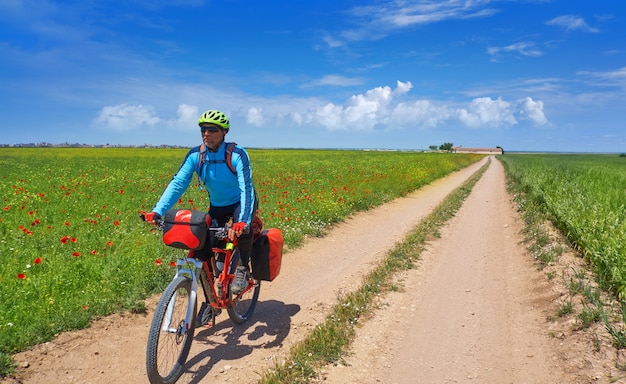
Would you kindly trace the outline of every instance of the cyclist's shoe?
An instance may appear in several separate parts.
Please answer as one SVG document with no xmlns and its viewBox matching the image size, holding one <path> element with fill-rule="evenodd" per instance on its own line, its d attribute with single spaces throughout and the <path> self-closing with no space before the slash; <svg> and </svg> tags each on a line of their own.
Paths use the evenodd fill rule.
<svg viewBox="0 0 626 384">
<path fill-rule="evenodd" d="M 196 327 L 202 327 L 208 324 L 212 321 L 213 317 L 213 309 L 208 302 L 203 302 L 196 318 Z"/>
<path fill-rule="evenodd" d="M 248 268 L 244 266 L 239 266 L 236 268 L 234 280 L 231 285 L 231 292 L 234 294 L 238 294 L 248 287 Z"/>
</svg>

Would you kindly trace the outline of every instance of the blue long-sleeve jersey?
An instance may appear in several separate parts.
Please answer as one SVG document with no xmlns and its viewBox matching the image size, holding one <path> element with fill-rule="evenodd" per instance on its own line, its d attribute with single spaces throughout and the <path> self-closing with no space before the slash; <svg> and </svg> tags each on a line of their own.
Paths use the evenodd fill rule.
<svg viewBox="0 0 626 384">
<path fill-rule="evenodd" d="M 181 166 L 167 187 L 152 211 L 159 213 L 162 217 L 166 210 L 172 207 L 184 193 L 192 180 L 194 172 L 198 173 L 199 180 L 205 185 L 209 195 L 210 205 L 221 207 L 241 203 L 240 217 L 234 220 L 250 224 L 255 202 L 254 190 L 252 180 L 252 171 L 248 155 L 244 148 L 235 145 L 232 153 L 231 162 L 237 174 L 232 173 L 225 160 L 225 153 L 228 143 L 223 142 L 216 152 L 212 152 L 205 147 L 204 161 L 198 170 L 201 146 L 192 148 L 187 154 Z"/>
</svg>

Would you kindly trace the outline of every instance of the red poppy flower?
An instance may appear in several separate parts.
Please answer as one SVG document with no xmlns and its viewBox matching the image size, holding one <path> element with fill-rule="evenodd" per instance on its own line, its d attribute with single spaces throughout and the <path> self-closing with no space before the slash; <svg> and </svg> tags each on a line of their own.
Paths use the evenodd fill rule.
<svg viewBox="0 0 626 384">
<path fill-rule="evenodd" d="M 41 264 L 43 261 L 44 260 L 40 257 L 36 257 L 38 258 L 34 259 L 34 264 Z"/>
<path fill-rule="evenodd" d="M 18 279 L 25 279 L 26 277 L 27 276 L 23 273 L 19 273 L 17 276 Z"/>
<path fill-rule="evenodd" d="M 115 244 L 111 241 L 108 241 L 107 244 L 107 246 L 111 247 Z"/>
<path fill-rule="evenodd" d="M 70 226 L 70 222 L 66 221 L 65 220 L 64 224 L 66 227 Z"/>
<path fill-rule="evenodd" d="M 114 226 L 118 226 L 119 225 L 119 221 L 117 220 L 115 220 L 113 224 Z"/>
<path fill-rule="evenodd" d="M 76 257 L 80 257 L 82 255 L 78 252 L 74 252 L 73 251 L 72 256 Z"/>
<path fill-rule="evenodd" d="M 92 250 L 89 252 L 93 255 L 97 255 L 97 251 L 96 250 Z"/>
<path fill-rule="evenodd" d="M 155 262 L 157 266 L 158 264 L 159 266 L 162 265 L 162 261 L 161 258 L 158 258 L 158 260 L 157 258 Z"/>
<path fill-rule="evenodd" d="M 87 305 L 83 305 L 82 308 L 83 312 L 84 311 L 88 310 L 89 307 Z"/>
<path fill-rule="evenodd" d="M 70 236 L 63 236 L 60 240 L 62 244 L 66 244 L 68 241 L 69 239 L 70 241 Z"/>
<path fill-rule="evenodd" d="M 10 210 L 10 206 L 8 205 L 4 207 L 5 212 L 6 211 L 9 211 Z"/>
<path fill-rule="evenodd" d="M 73 243 L 76 243 L 77 242 L 77 238 L 73 237 L 72 237 L 70 241 Z"/>
<path fill-rule="evenodd" d="M 169 264 L 170 267 L 176 267 L 176 263 L 175 261 L 171 261 Z"/>
</svg>

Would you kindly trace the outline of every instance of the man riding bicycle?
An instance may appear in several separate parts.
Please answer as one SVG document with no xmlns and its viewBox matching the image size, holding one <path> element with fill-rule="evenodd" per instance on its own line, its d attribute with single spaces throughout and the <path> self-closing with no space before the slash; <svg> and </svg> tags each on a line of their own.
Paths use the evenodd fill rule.
<svg viewBox="0 0 626 384">
<path fill-rule="evenodd" d="M 235 278 L 231 286 L 231 292 L 238 294 L 248 286 L 249 263 L 254 233 L 249 229 L 256 210 L 256 200 L 249 157 L 245 149 L 233 143 L 225 143 L 225 137 L 230 128 L 229 120 L 225 114 L 217 110 L 208 110 L 201 115 L 198 121 L 201 132 L 203 144 L 190 149 L 178 171 L 168 185 L 153 209 L 154 220 L 159 218 L 178 201 L 188 187 L 195 171 L 200 183 L 206 187 L 210 200 L 209 214 L 212 220 L 217 220 L 219 226 L 224 226 L 230 218 L 234 220 L 229 234 L 231 238 L 237 237 L 241 263 L 235 271 Z M 198 317 L 204 325 L 212 317 L 204 311 L 211 310 L 211 306 L 204 303 L 201 307 Z M 205 249 L 196 252 L 196 257 L 206 260 L 210 257 L 211 245 L 208 240 Z"/>
</svg>

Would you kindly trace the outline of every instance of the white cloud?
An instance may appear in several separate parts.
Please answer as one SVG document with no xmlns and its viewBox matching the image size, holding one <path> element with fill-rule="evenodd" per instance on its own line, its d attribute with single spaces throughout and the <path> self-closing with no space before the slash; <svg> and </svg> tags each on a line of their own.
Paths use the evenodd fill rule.
<svg viewBox="0 0 626 384">
<path fill-rule="evenodd" d="M 536 125 L 541 126 L 547 124 L 548 121 L 543 111 L 543 101 L 534 101 L 531 97 L 527 97 L 519 102 L 519 114 L 521 119 L 526 119 L 531 121 Z"/>
<path fill-rule="evenodd" d="M 342 113 L 343 115 L 343 107 L 335 105 L 332 103 L 328 103 L 322 107 L 318 108 L 315 114 L 316 119 L 319 123 L 325 127 L 330 130 L 349 130 L 347 126 L 343 122 Z"/>
<path fill-rule="evenodd" d="M 500 56 L 504 54 L 511 53 L 516 53 L 520 54 L 524 56 L 533 57 L 537 57 L 543 55 L 542 51 L 536 48 L 534 42 L 519 42 L 503 47 L 488 47 L 487 52 L 491 57 L 492 55 L 492 60 L 496 59 Z"/>
<path fill-rule="evenodd" d="M 591 79 L 605 86 L 626 86 L 626 67 L 623 67 L 613 71 L 596 72 L 588 71 L 581 71 L 577 72 L 577 74 L 586 78 Z"/>
<path fill-rule="evenodd" d="M 263 113 L 263 108 L 251 107 L 253 108 L 249 108 L 246 114 L 246 122 L 251 125 L 256 126 L 263 126 L 265 122 L 265 119 Z"/>
<path fill-rule="evenodd" d="M 301 113 L 297 112 L 292 112 L 288 115 L 290 115 L 292 121 L 298 125 L 302 125 L 303 121 L 304 121 L 304 117 Z"/>
<path fill-rule="evenodd" d="M 197 120 L 199 116 L 198 107 L 193 105 L 181 104 L 177 110 L 177 119 L 168 121 L 167 125 L 174 128 L 188 131 L 197 129 Z"/>
<path fill-rule="evenodd" d="M 515 101 L 507 101 L 501 98 L 479 97 L 469 101 L 465 105 L 425 99 L 416 99 L 409 96 L 414 85 L 410 82 L 396 81 L 396 87 L 386 86 L 379 86 L 349 97 L 342 102 L 331 102 L 317 98 L 302 99 L 296 98 L 282 98 L 250 101 L 231 106 L 233 112 L 228 115 L 238 126 L 259 127 L 298 127 L 306 129 L 321 127 L 329 131 L 365 132 L 376 130 L 405 130 L 409 129 L 431 130 L 447 126 L 463 126 L 473 129 L 493 129 L 508 128 L 519 123 L 527 123 L 541 126 L 549 123 L 543 111 L 544 105 L 542 101 L 528 97 Z M 159 126 L 180 131 L 188 131 L 197 129 L 197 119 L 200 112 L 197 106 L 190 104 L 179 104 L 175 117 L 169 118 L 160 117 L 151 106 L 122 104 L 120 105 L 103 107 L 94 123 L 118 131 L 129 131 L 143 126 L 154 127 Z"/>
<path fill-rule="evenodd" d="M 340 106 L 329 103 L 315 111 L 315 120 L 330 130 L 370 130 L 379 124 L 384 124 L 390 113 L 388 109 L 389 104 L 397 97 L 407 93 L 412 87 L 411 82 L 403 83 L 398 80 L 396 89 L 392 90 L 389 86 L 379 87 L 369 90 L 365 94 L 353 95 L 346 102 L 344 106 Z"/>
<path fill-rule="evenodd" d="M 580 30 L 587 32 L 595 33 L 599 32 L 599 30 L 590 26 L 585 22 L 583 18 L 572 15 L 562 15 L 550 20 L 545 23 L 548 25 L 561 27 L 567 31 Z"/>
<path fill-rule="evenodd" d="M 394 130 L 411 129 L 434 129 L 447 125 L 462 125 L 472 129 L 493 129 L 508 128 L 516 125 L 520 122 L 527 122 L 540 126 L 549 123 L 543 111 L 543 102 L 529 97 L 513 102 L 509 102 L 499 98 L 482 97 L 473 99 L 466 106 L 438 103 L 428 100 L 405 100 L 413 85 L 409 82 L 398 81 L 395 90 L 388 86 L 377 87 L 360 94 L 353 95 L 342 103 L 325 103 L 315 107 L 303 106 L 311 102 L 291 104 L 292 111 L 288 113 L 277 112 L 282 106 L 265 105 L 264 109 L 251 108 L 248 112 L 248 122 L 252 125 L 259 125 L 269 121 L 279 124 L 288 122 L 292 125 L 301 126 L 320 125 L 330 131 L 370 131 L 376 129 Z M 250 110 L 254 111 L 255 119 L 250 119 Z"/>
<path fill-rule="evenodd" d="M 434 128 L 449 119 L 453 114 L 453 110 L 447 107 L 439 107 L 427 100 L 418 100 L 411 103 L 399 103 L 393 110 L 390 116 L 389 122 L 391 127 L 419 127 Z"/>
<path fill-rule="evenodd" d="M 345 45 L 343 42 L 332 37 L 333 36 L 326 35 L 323 39 L 323 40 L 327 47 L 332 48 L 337 48 L 341 47 Z"/>
<path fill-rule="evenodd" d="M 316 109 L 310 119 L 331 130 L 366 131 L 379 127 L 390 129 L 433 128 L 446 124 L 451 124 L 456 121 L 470 128 L 483 128 L 487 129 L 500 128 L 507 128 L 518 124 L 517 115 L 520 120 L 529 121 L 536 125 L 543 125 L 548 122 L 543 112 L 543 102 L 534 100 L 528 97 L 518 102 L 512 103 L 506 101 L 501 98 L 495 99 L 484 97 L 474 99 L 465 107 L 439 106 L 428 100 L 420 100 L 409 102 L 401 101 L 402 97 L 412 89 L 412 83 L 397 81 L 397 87 L 392 90 L 389 86 L 373 88 L 362 94 L 352 96 L 343 104 L 329 103 Z"/>
<path fill-rule="evenodd" d="M 326 75 L 318 79 L 317 79 L 307 84 L 303 85 L 304 87 L 321 86 L 353 86 L 362 84 L 364 80 L 357 78 L 350 78 L 338 75 Z"/>
<path fill-rule="evenodd" d="M 129 131 L 141 128 L 146 126 L 153 127 L 160 125 L 176 130 L 183 131 L 197 130 L 197 121 L 199 114 L 197 106 L 185 104 L 180 104 L 177 109 L 176 114 L 176 118 L 166 119 L 159 117 L 152 106 L 121 104 L 114 106 L 107 106 L 102 108 L 97 118 L 92 121 L 96 125 L 102 126 L 119 131 Z"/>
<path fill-rule="evenodd" d="M 613 71 L 604 72 L 604 77 L 617 80 L 622 80 L 626 79 L 626 67 L 622 67 L 617 70 Z"/>
<path fill-rule="evenodd" d="M 475 98 L 470 104 L 467 109 L 458 109 L 457 115 L 461 122 L 467 126 L 473 128 L 494 128 L 511 126 L 518 123 L 513 115 L 510 103 L 504 101 L 500 98 L 494 100 L 489 97 Z"/>
<path fill-rule="evenodd" d="M 121 105 L 103 107 L 98 116 L 94 121 L 97 125 L 101 125 L 117 131 L 130 131 L 145 126 L 153 126 L 159 123 L 161 119 L 155 115 L 155 111 L 151 106 L 120 104 Z"/>
<path fill-rule="evenodd" d="M 418 0 L 416 1 L 397 1 L 381 2 L 376 5 L 358 6 L 353 8 L 348 11 L 360 28 L 351 30 L 347 30 L 342 33 L 343 37 L 348 40 L 379 39 L 396 30 L 448 20 L 488 17 L 496 14 L 497 10 L 487 7 L 489 1 L 480 0 L 472 1 L 453 0 L 449 1 Z"/>
</svg>

